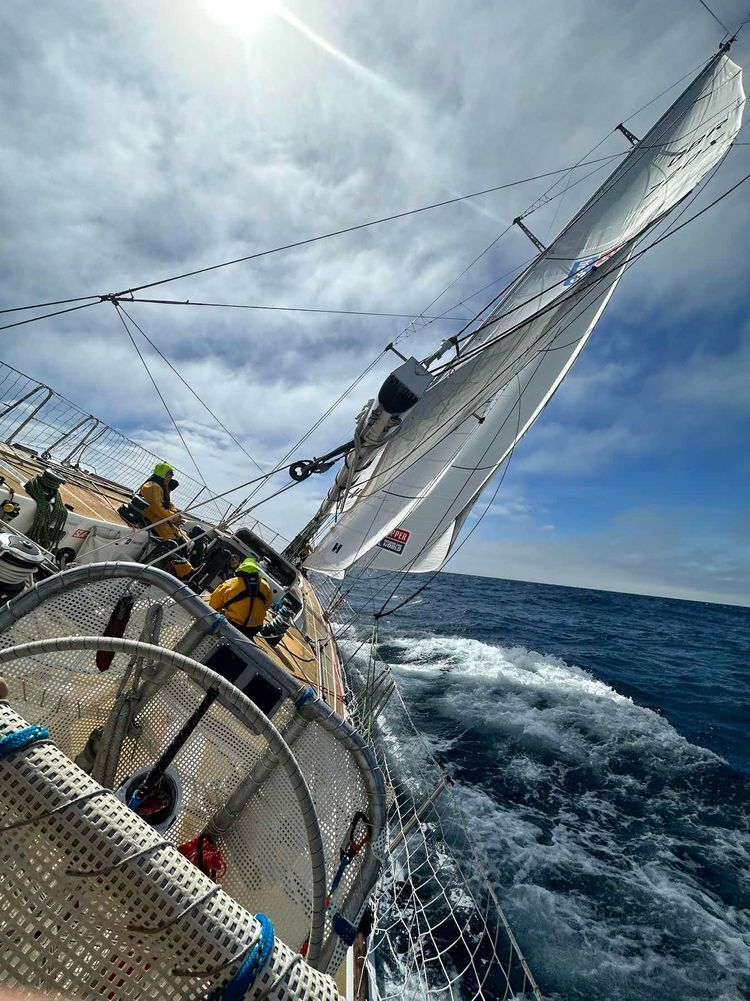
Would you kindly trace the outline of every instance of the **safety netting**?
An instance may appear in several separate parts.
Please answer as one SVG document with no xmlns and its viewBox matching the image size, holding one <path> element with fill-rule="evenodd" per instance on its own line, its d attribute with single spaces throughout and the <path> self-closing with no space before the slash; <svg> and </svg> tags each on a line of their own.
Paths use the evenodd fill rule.
<svg viewBox="0 0 750 1001">
<path fill-rule="evenodd" d="M 98 494 L 109 485 L 120 485 L 134 492 L 150 476 L 156 463 L 165 459 L 83 409 L 46 385 L 0 361 L 0 467 L 6 465 L 12 470 L 15 458 L 37 457 L 55 467 L 68 482 Z M 178 485 L 173 492 L 173 500 L 182 509 L 195 507 L 199 517 L 215 523 L 221 522 L 233 505 L 227 499 L 215 499 L 206 485 L 184 471 L 178 469 Z M 271 545 L 281 546 L 287 542 L 284 536 L 254 517 L 246 516 L 234 522 L 234 527 L 248 527 Z"/>
</svg>

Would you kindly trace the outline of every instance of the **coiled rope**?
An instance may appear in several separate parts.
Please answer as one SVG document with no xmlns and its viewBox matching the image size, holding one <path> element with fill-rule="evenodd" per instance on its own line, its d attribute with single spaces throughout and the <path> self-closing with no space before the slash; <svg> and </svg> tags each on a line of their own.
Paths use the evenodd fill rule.
<svg viewBox="0 0 750 1001">
<path fill-rule="evenodd" d="M 68 513 L 56 484 L 43 473 L 30 480 L 24 487 L 25 491 L 36 502 L 36 510 L 33 522 L 27 536 L 44 548 L 49 550 L 54 548 L 63 536 Z M 55 492 L 52 499 L 48 496 L 53 488 Z"/>
</svg>

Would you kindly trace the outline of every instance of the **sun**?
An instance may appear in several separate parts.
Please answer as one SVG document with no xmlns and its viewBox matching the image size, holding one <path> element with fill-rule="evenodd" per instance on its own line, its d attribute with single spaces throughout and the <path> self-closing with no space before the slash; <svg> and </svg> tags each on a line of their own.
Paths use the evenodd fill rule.
<svg viewBox="0 0 750 1001">
<path fill-rule="evenodd" d="M 239 32 L 251 32 L 259 28 L 265 21 L 278 12 L 281 5 L 281 0 L 204 0 L 204 5 L 210 16 L 220 23 L 225 25 Z"/>
</svg>

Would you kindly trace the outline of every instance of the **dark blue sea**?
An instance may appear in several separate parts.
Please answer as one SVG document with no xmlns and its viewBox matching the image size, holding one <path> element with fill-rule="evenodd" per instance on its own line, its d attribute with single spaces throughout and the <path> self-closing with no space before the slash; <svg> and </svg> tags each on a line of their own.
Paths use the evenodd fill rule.
<svg viewBox="0 0 750 1001">
<path fill-rule="evenodd" d="M 392 664 L 412 716 L 455 781 L 454 789 L 516 935 L 545 996 L 563 1001 L 737 1001 L 750 997 L 750 611 L 746 608 L 445 574 L 395 616 L 381 619 L 380 657 Z M 355 607 L 364 607 L 373 588 L 372 576 L 349 595 Z M 415 576 L 400 585 L 396 601 L 411 593 L 421 581 Z"/>
</svg>

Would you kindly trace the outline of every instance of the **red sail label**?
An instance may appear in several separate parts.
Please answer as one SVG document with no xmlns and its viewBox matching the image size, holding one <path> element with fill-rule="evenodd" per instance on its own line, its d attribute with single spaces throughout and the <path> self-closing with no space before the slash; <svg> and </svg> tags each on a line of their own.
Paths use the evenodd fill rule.
<svg viewBox="0 0 750 1001">
<path fill-rule="evenodd" d="M 398 554 L 402 553 L 410 537 L 410 532 L 402 529 L 395 529 L 387 536 L 378 543 L 379 547 Z"/>
</svg>

